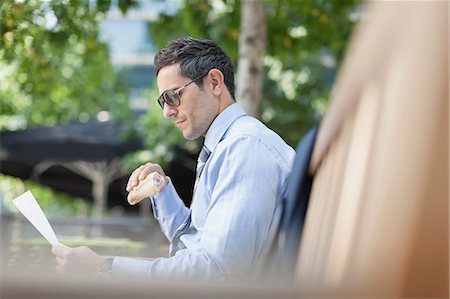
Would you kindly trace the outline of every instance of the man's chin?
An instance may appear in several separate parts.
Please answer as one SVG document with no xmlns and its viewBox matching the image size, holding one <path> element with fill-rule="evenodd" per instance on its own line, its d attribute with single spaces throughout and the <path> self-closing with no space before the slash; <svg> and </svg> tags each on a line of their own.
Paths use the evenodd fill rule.
<svg viewBox="0 0 450 299">
<path fill-rule="evenodd" d="M 182 131 L 182 134 L 185 139 L 190 141 L 192 140 L 191 136 L 192 135 L 188 133 L 190 132 Z"/>
<path fill-rule="evenodd" d="M 191 136 L 187 136 L 183 134 L 184 138 L 189 141 L 193 141 L 194 140 L 198 138 L 194 136 L 195 137 Z"/>
<path fill-rule="evenodd" d="M 191 132 L 182 131 L 182 133 L 185 139 L 191 141 L 192 141 L 198 138 L 199 136 L 198 134 L 194 134 Z"/>
</svg>

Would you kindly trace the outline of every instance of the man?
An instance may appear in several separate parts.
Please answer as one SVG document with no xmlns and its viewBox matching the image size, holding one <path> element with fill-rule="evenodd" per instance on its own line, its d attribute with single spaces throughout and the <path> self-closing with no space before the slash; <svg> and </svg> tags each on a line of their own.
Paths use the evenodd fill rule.
<svg viewBox="0 0 450 299">
<path fill-rule="evenodd" d="M 156 54 L 154 62 L 157 76 L 157 84 L 161 94 L 158 100 L 165 117 L 173 120 L 186 139 L 191 140 L 204 136 L 204 146 L 200 155 L 191 209 L 185 206 L 175 190 L 173 184 L 159 165 L 148 163 L 135 170 L 128 181 L 127 192 L 131 190 L 150 173 L 156 172 L 167 178 L 163 190 L 151 200 L 154 214 L 170 243 L 170 257 L 151 260 L 142 260 L 120 257 L 114 258 L 99 256 L 87 247 L 71 248 L 55 246 L 51 249 L 56 256 L 58 270 L 67 271 L 75 265 L 94 270 L 98 268 L 111 270 L 113 274 L 125 274 L 148 279 L 171 278 L 194 278 L 208 280 L 242 279 L 249 276 L 259 267 L 270 244 L 269 231 L 275 212 L 286 192 L 287 182 L 295 153 L 280 137 L 259 121 L 247 115 L 234 99 L 234 75 L 231 60 L 214 42 L 202 39 L 184 38 L 173 42 Z"/>
</svg>

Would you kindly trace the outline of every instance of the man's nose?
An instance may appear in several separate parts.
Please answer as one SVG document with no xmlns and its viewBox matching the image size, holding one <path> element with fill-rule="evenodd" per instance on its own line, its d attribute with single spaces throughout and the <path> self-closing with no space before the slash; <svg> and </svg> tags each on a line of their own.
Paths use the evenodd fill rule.
<svg viewBox="0 0 450 299">
<path fill-rule="evenodd" d="M 164 104 L 163 113 L 163 115 L 165 118 L 169 118 L 177 114 L 177 108 L 169 105 L 168 104 Z"/>
</svg>

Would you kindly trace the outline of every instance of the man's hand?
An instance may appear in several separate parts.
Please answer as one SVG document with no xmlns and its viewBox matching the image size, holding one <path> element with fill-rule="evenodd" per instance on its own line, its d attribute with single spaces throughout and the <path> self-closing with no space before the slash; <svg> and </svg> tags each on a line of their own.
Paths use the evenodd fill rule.
<svg viewBox="0 0 450 299">
<path fill-rule="evenodd" d="M 158 172 L 161 176 L 166 177 L 166 176 L 160 165 L 151 163 L 147 163 L 134 170 L 129 179 L 127 184 L 126 189 L 129 192 L 135 187 L 139 184 L 140 181 L 146 178 L 146 176 L 153 172 Z M 166 184 L 162 187 L 160 191 L 163 191 L 166 185 L 167 185 L 167 181 L 166 179 Z"/>
<path fill-rule="evenodd" d="M 89 248 L 85 246 L 73 248 L 70 248 L 59 245 L 53 245 L 52 248 L 52 252 L 56 257 L 56 271 L 60 273 L 88 272 L 94 273 L 105 264 L 107 258 L 99 255 Z"/>
</svg>

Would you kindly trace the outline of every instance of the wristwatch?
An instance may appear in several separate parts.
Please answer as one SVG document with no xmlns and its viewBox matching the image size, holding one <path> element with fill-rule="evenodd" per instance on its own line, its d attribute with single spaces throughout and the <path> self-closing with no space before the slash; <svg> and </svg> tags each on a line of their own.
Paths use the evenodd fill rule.
<svg viewBox="0 0 450 299">
<path fill-rule="evenodd" d="M 97 269 L 97 273 L 102 274 L 111 274 L 112 270 L 112 265 L 114 258 L 112 257 L 108 257 L 102 265 L 98 268 Z"/>
</svg>

